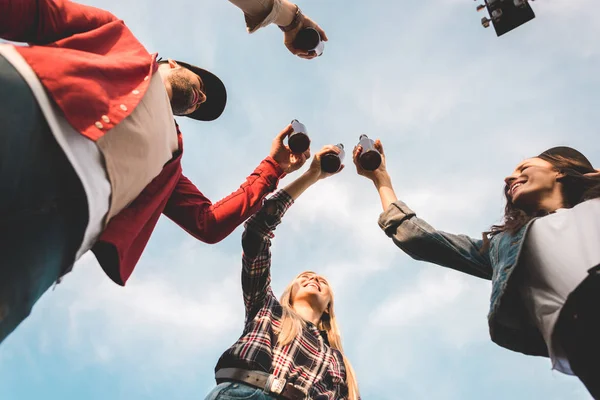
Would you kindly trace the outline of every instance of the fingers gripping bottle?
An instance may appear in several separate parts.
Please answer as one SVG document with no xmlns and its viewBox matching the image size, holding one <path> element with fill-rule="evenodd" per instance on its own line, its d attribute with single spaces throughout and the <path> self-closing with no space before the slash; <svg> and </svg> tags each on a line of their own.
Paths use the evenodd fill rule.
<svg viewBox="0 0 600 400">
<path fill-rule="evenodd" d="M 381 165 L 382 159 L 381 155 L 375 147 L 374 141 L 364 134 L 362 134 L 359 139 L 358 145 L 362 147 L 362 151 L 359 157 L 358 161 L 361 167 L 365 170 L 370 171 L 374 171 Z"/>
<path fill-rule="evenodd" d="M 308 150 L 310 146 L 310 139 L 307 134 L 306 126 L 297 120 L 293 120 L 291 123 L 293 131 L 288 138 L 288 146 L 293 154 L 301 154 Z"/>
<path fill-rule="evenodd" d="M 339 154 L 333 153 L 334 152 L 324 154 L 321 158 L 321 171 L 328 173 L 334 173 L 340 170 L 345 155 L 344 146 L 342 143 L 340 143 L 334 146 L 341 150 Z"/>
<path fill-rule="evenodd" d="M 308 52 L 314 51 L 318 57 L 323 53 L 324 47 L 324 43 L 321 39 L 321 37 L 317 30 L 311 27 L 307 27 L 299 31 L 295 38 L 293 42 L 293 46 L 300 50 L 310 51 Z"/>
</svg>

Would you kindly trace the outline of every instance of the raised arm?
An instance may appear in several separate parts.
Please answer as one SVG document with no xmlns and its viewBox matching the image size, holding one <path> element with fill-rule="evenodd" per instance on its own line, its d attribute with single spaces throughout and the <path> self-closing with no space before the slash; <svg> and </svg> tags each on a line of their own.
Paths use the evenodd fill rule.
<svg viewBox="0 0 600 400">
<path fill-rule="evenodd" d="M 285 190 L 281 190 L 264 202 L 263 207 L 245 223 L 245 230 L 242 236 L 242 246 L 243 250 L 242 261 L 242 288 L 247 320 L 253 316 L 255 312 L 264 302 L 268 294 L 272 294 L 270 286 L 271 278 L 270 274 L 271 260 L 271 240 L 274 236 L 273 231 L 281 223 L 281 219 L 289 207 L 293 204 L 293 200 Z"/>
<path fill-rule="evenodd" d="M 322 173 L 320 162 L 322 155 L 328 152 L 339 152 L 338 148 L 331 146 L 325 146 L 314 158 L 308 171 L 266 201 L 260 211 L 250 218 L 245 224 L 246 228 L 242 236 L 242 246 L 243 250 L 242 263 L 242 286 L 246 311 L 246 320 L 253 317 L 254 313 L 261 307 L 267 297 L 272 294 L 270 285 L 271 279 L 270 273 L 271 261 L 271 240 L 274 236 L 273 232 L 280 223 L 283 216 L 287 210 L 302 193 L 317 181 L 333 174 Z"/>
<path fill-rule="evenodd" d="M 265 196 L 275 190 L 279 181 L 286 173 L 290 173 L 301 167 L 310 155 L 309 151 L 302 155 L 294 155 L 284 143 L 284 139 L 293 131 L 290 124 L 276 136 L 273 141 L 270 154 L 254 171 L 236 191 L 216 203 L 212 203 L 185 175 L 181 177 L 164 210 L 164 214 L 193 236 L 206 243 L 216 243 L 222 240 L 259 209 Z"/>
<path fill-rule="evenodd" d="M 33 44 L 47 44 L 79 33 L 88 32 L 118 19 L 110 13 L 100 9 L 75 3 L 67 0 L 0 0 L 0 38 L 18 42 L 25 42 Z"/>
<path fill-rule="evenodd" d="M 309 59 L 316 57 L 316 55 L 294 47 L 293 43 L 296 36 L 300 30 L 307 27 L 311 27 L 317 30 L 324 41 L 327 41 L 327 36 L 323 30 L 312 20 L 301 12 L 295 4 L 287 0 L 228 0 L 244 12 L 247 28 L 250 34 L 261 28 L 273 23 L 284 28 L 284 44 L 292 54 L 298 55 L 299 57 Z"/>
<path fill-rule="evenodd" d="M 197 239 L 212 244 L 221 241 L 240 225 L 251 215 L 257 211 L 266 195 L 276 189 L 279 179 L 285 173 L 272 157 L 264 159 L 260 164 L 237 190 L 219 201 L 213 203 L 185 176 L 181 177 L 164 210 L 164 214 Z"/>
<path fill-rule="evenodd" d="M 379 219 L 379 225 L 398 247 L 414 259 L 433 263 L 485 279 L 492 279 L 492 273 L 491 262 L 487 251 L 482 251 L 483 241 L 474 239 L 464 235 L 457 235 L 439 231 L 420 218 L 404 203 L 397 198 L 389 175 L 386 169 L 385 156 L 381 142 L 377 139 L 375 146 L 382 156 L 381 166 L 376 171 L 364 171 L 358 162 L 358 157 L 362 151 L 361 147 L 354 148 L 354 160 L 358 174 L 364 176 L 373 182 L 378 192 L 384 210 Z"/>
<path fill-rule="evenodd" d="M 228 0 L 238 7 L 244 14 L 248 31 L 250 34 L 263 27 L 265 27 L 272 23 L 282 26 L 288 25 L 292 21 L 296 9 L 295 5 L 287 0 Z"/>
</svg>

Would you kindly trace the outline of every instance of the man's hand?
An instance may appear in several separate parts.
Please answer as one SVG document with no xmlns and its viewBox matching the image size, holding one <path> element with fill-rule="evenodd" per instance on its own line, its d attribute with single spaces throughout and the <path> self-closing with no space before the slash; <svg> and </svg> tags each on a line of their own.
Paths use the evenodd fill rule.
<svg viewBox="0 0 600 400">
<path fill-rule="evenodd" d="M 291 53 L 305 59 L 311 59 L 317 57 L 317 55 L 313 50 L 311 52 L 295 48 L 293 44 L 297 34 L 303 29 L 307 27 L 312 27 L 318 32 L 321 37 L 322 42 L 328 40 L 327 36 L 323 30 L 312 20 L 309 17 L 302 15 L 298 24 L 296 28 L 288 32 L 284 32 L 284 44 L 288 49 Z"/>
<path fill-rule="evenodd" d="M 297 170 L 302 167 L 308 158 L 310 158 L 310 149 L 301 154 L 296 154 L 292 153 L 288 146 L 284 145 L 284 139 L 292 133 L 293 131 L 291 124 L 290 124 L 279 133 L 273 141 L 270 153 L 269 155 L 275 160 L 286 174 L 288 174 Z"/>
</svg>

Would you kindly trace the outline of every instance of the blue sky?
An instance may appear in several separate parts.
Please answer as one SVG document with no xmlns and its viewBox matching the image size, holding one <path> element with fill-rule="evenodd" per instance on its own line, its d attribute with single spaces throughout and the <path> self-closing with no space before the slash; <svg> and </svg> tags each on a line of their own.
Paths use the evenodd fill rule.
<svg viewBox="0 0 600 400">
<path fill-rule="evenodd" d="M 437 229 L 477 236 L 502 217 L 502 180 L 520 160 L 562 143 L 581 149 L 593 163 L 600 164 L 598 93 L 600 88 L 599 19 L 592 0 L 545 0 L 533 3 L 538 18 L 501 38 L 480 26 L 474 3 L 467 0 L 424 0 L 417 2 L 302 1 L 299 5 L 325 29 L 330 39 L 323 56 L 310 62 L 292 57 L 283 46 L 281 32 L 272 26 L 248 36 L 241 12 L 227 1 L 87 0 L 90 4 L 107 9 L 123 19 L 150 51 L 203 66 L 216 72 L 228 86 L 229 102 L 223 117 L 211 124 L 180 119 L 185 139 L 184 172 L 214 201 L 232 192 L 268 153 L 272 138 L 294 117 L 307 124 L 315 151 L 324 144 L 342 142 L 351 149 L 362 132 L 383 140 L 397 194 Z M 274 240 L 273 283 L 277 294 L 299 272 L 309 268 L 327 276 L 333 287 L 346 351 L 355 368 L 365 400 L 430 399 L 590 399 L 579 380 L 551 371 L 548 359 L 527 357 L 498 347 L 489 340 L 486 317 L 491 283 L 410 259 L 378 229 L 379 199 L 371 184 L 356 175 L 350 165 L 343 173 L 310 189 L 289 211 Z M 213 369 L 220 354 L 236 340 L 242 329 L 243 313 L 240 278 L 240 229 L 213 247 L 196 241 L 168 220 L 162 219 L 126 288 L 118 287 L 105 277 L 91 254 L 84 256 L 63 283 L 43 296 L 29 317 L 0 347 L 0 400 L 59 399 L 202 399 L 213 386 Z"/>
</svg>

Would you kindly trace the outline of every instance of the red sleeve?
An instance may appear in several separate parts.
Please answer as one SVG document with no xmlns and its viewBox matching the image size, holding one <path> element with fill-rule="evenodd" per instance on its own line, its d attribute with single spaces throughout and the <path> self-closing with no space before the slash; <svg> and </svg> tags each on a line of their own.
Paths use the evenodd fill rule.
<svg viewBox="0 0 600 400">
<path fill-rule="evenodd" d="M 33 44 L 46 44 L 81 33 L 93 30 L 118 19 L 110 13 L 100 9 L 71 2 L 67 0 L 0 0 L 0 38 L 18 42 L 25 42 Z"/>
<path fill-rule="evenodd" d="M 235 192 L 213 204 L 208 198 L 203 195 L 189 179 L 182 175 L 165 208 L 164 214 L 193 236 L 206 243 L 217 243 L 226 237 L 262 206 L 262 201 L 266 195 L 276 189 L 279 180 L 284 174 L 280 167 L 271 157 L 267 157 Z"/>
</svg>

